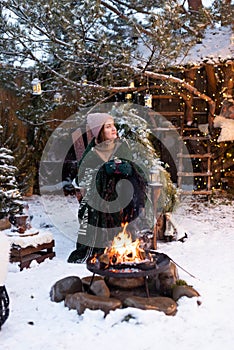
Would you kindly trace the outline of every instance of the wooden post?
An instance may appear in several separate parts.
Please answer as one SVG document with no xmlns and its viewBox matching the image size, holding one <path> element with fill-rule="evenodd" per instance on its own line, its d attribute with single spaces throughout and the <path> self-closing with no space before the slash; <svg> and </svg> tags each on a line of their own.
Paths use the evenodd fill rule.
<svg viewBox="0 0 234 350">
<path fill-rule="evenodd" d="M 193 93 L 187 92 L 186 96 L 185 107 L 185 121 L 187 125 L 187 123 L 191 123 L 194 121 L 193 108 Z M 195 79 L 196 77 L 196 69 L 194 68 L 187 71 L 185 71 L 185 80 L 192 86 L 194 86 Z"/>
<path fill-rule="evenodd" d="M 151 188 L 151 195 L 153 206 L 154 219 L 153 236 L 153 247 L 156 251 L 157 247 L 157 235 L 158 229 L 157 224 L 158 214 L 157 216 L 158 201 L 161 191 L 162 185 L 159 183 L 152 183 L 150 184 Z"/>
</svg>

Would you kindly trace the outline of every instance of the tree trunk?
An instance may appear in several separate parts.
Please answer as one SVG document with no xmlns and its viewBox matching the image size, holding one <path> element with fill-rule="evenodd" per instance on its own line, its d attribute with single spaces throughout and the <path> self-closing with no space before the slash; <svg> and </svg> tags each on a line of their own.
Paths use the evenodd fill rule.
<svg viewBox="0 0 234 350">
<path fill-rule="evenodd" d="M 234 61 L 227 61 L 223 68 L 224 74 L 223 89 L 222 89 L 224 93 L 223 92 L 224 97 L 232 97 L 234 85 L 234 78 L 233 80 L 234 72 Z"/>
</svg>

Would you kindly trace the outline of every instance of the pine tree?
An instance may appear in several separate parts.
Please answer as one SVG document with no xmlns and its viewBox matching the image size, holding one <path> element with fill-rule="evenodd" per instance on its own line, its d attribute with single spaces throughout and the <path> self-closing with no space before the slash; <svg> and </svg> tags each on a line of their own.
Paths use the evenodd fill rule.
<svg viewBox="0 0 234 350">
<path fill-rule="evenodd" d="M 10 0 L 1 2 L 0 11 L 0 58 L 7 66 L 10 77 L 1 77 L 1 81 L 8 85 L 15 85 L 14 74 L 24 72 L 25 80 L 21 89 L 17 89 L 18 93 L 26 98 L 31 90 L 31 81 L 35 76 L 42 81 L 42 94 L 33 98 L 34 103 L 28 105 L 27 109 L 18 113 L 20 118 L 41 125 L 45 118 L 45 112 L 51 112 L 51 99 L 56 91 L 63 93 L 63 103 L 67 106 L 76 105 L 77 108 L 84 108 L 108 97 L 128 87 L 130 81 L 136 78 L 145 77 L 146 71 L 163 72 L 166 67 L 171 66 L 178 56 L 182 58 L 201 36 L 206 26 L 212 23 L 212 13 L 200 6 L 199 12 L 186 10 L 185 6 L 176 1 L 169 0 L 163 1 L 145 0 L 115 1 L 109 2 L 97 0 L 81 1 L 43 1 L 24 0 L 20 2 Z M 141 83 L 146 84 L 146 80 Z"/>
<path fill-rule="evenodd" d="M 116 111 L 114 106 L 110 112 L 111 114 L 116 117 L 118 130 L 119 135 L 127 140 L 133 153 L 133 159 L 145 172 L 148 176 L 148 181 L 150 182 L 149 176 L 150 172 L 153 168 L 157 169 L 159 173 L 159 181 L 162 185 L 161 195 L 159 200 L 160 204 L 160 211 L 164 212 L 172 212 L 178 204 L 178 194 L 176 188 L 171 180 L 170 173 L 167 171 L 166 166 L 160 159 L 160 155 L 157 151 L 152 141 L 155 137 L 150 130 L 150 122 L 147 122 L 148 108 L 135 108 L 138 106 L 131 104 L 121 104 Z"/>
<path fill-rule="evenodd" d="M 18 170 L 14 165 L 14 158 L 10 149 L 4 147 L 0 147 L 0 213 L 2 218 L 9 215 L 14 215 L 22 210 L 22 203 L 20 202 L 21 198 L 21 194 L 18 188 L 18 184 L 15 177 Z M 1 125 L 0 126 L 2 129 Z"/>
<path fill-rule="evenodd" d="M 56 103 L 51 102 L 55 93 L 59 92 L 63 95 L 62 107 L 70 108 L 73 112 L 116 97 L 120 93 L 126 93 L 129 88 L 129 81 L 136 80 L 141 87 L 147 87 L 149 80 L 152 85 L 162 78 L 148 73 L 164 73 L 165 68 L 171 67 L 178 57 L 182 58 L 199 39 L 208 25 L 214 26 L 220 9 L 205 9 L 202 5 L 202 1 L 187 1 L 181 2 L 170 0 L 144 0 L 114 1 L 108 2 L 104 0 L 74 1 L 55 1 L 49 2 L 45 0 L 38 2 L 32 0 L 12 1 L 1 1 L 0 10 L 0 59 L 5 69 L 0 69 L 0 79 L 4 87 L 14 89 L 19 96 L 22 103 L 17 112 L 18 118 L 35 129 L 39 128 L 47 132 L 48 121 L 51 117 L 52 111 L 57 108 Z M 31 95 L 31 80 L 36 77 L 40 79 L 42 87 L 42 92 L 39 96 Z M 224 9 L 228 6 L 229 18 L 233 18 L 233 7 L 227 5 Z M 172 83 L 183 85 L 183 81 L 177 80 Z M 171 81 L 171 75 L 167 75 L 167 81 Z M 189 3 L 189 10 L 186 9 L 185 3 Z M 199 6 L 191 6 L 197 2 Z"/>
</svg>

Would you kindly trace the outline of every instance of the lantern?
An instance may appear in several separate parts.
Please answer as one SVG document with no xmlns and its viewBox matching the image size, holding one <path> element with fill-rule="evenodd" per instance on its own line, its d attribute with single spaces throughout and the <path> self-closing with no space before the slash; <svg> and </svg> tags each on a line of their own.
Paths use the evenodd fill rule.
<svg viewBox="0 0 234 350">
<path fill-rule="evenodd" d="M 138 41 L 139 39 L 137 35 L 136 35 L 131 38 L 132 42 L 133 49 L 134 48 L 136 48 L 138 44 Z"/>
<path fill-rule="evenodd" d="M 88 76 L 84 75 L 81 77 L 81 81 L 82 85 L 87 85 L 88 83 L 87 77 Z"/>
<path fill-rule="evenodd" d="M 34 78 L 31 83 L 32 87 L 32 94 L 35 95 L 41 95 L 42 93 L 41 86 L 41 82 L 38 78 Z"/>
<path fill-rule="evenodd" d="M 144 97 L 145 105 L 146 107 L 151 108 L 152 108 L 152 95 L 150 94 L 146 94 Z"/>
<path fill-rule="evenodd" d="M 54 95 L 54 102 L 59 104 L 60 102 L 61 104 L 62 98 L 62 94 L 60 92 L 56 92 Z"/>
<path fill-rule="evenodd" d="M 150 183 L 151 185 L 158 184 L 160 185 L 161 184 L 160 177 L 160 172 L 158 168 L 159 167 L 153 166 L 150 170 Z"/>
<path fill-rule="evenodd" d="M 132 93 L 127 93 L 125 96 L 126 101 L 131 102 L 132 100 L 132 96 L 133 98 Z"/>
</svg>

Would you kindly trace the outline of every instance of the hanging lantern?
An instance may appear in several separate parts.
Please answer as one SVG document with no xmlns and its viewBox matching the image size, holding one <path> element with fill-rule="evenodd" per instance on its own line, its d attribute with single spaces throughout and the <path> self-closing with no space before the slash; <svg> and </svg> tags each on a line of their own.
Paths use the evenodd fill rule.
<svg viewBox="0 0 234 350">
<path fill-rule="evenodd" d="M 157 166 L 153 166 L 150 170 L 150 184 L 153 185 L 157 184 L 161 184 L 160 176 L 160 172 Z"/>
<path fill-rule="evenodd" d="M 133 98 L 133 94 L 132 92 L 128 92 L 127 94 L 126 92 L 125 99 L 127 102 L 132 102 Z M 129 86 L 130 88 L 134 88 L 135 86 L 133 79 L 131 82 L 130 80 Z"/>
<path fill-rule="evenodd" d="M 42 93 L 41 86 L 41 82 L 38 78 L 34 78 L 31 83 L 32 87 L 32 94 L 35 95 L 41 95 Z"/>
<path fill-rule="evenodd" d="M 88 83 L 87 77 L 88 76 L 84 75 L 81 77 L 81 81 L 82 85 L 87 85 Z"/>
<path fill-rule="evenodd" d="M 138 44 L 139 37 L 136 35 L 131 38 L 133 48 L 136 48 Z"/>
<path fill-rule="evenodd" d="M 54 95 L 54 102 L 58 104 L 61 103 L 62 99 L 62 94 L 60 92 L 56 92 Z"/>
<path fill-rule="evenodd" d="M 133 49 L 136 49 L 138 45 L 139 37 L 139 32 L 138 28 L 134 27 L 136 28 L 132 28 L 131 34 L 130 38 Z"/>
<path fill-rule="evenodd" d="M 125 99 L 129 102 L 133 101 L 132 100 L 132 96 L 133 98 L 132 93 L 128 93 L 125 95 Z"/>
<path fill-rule="evenodd" d="M 150 94 L 146 94 L 144 97 L 145 105 L 146 107 L 151 108 L 152 108 L 152 95 Z"/>
</svg>

